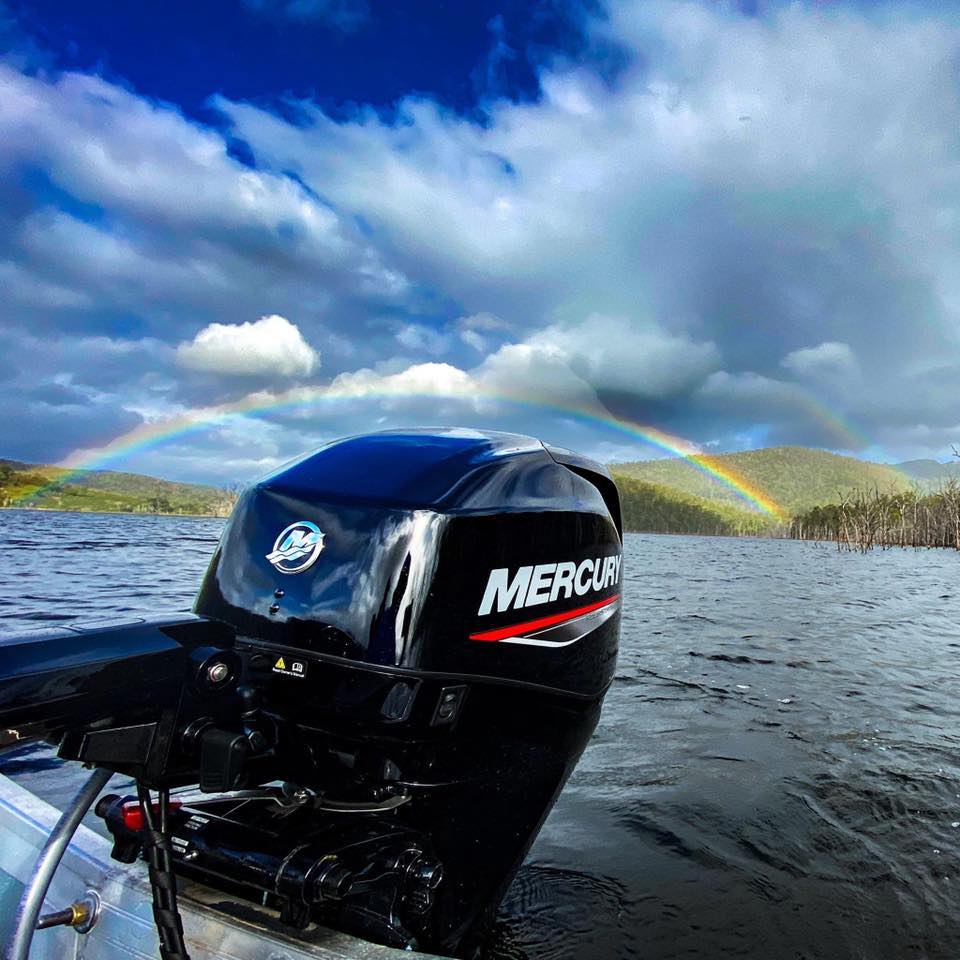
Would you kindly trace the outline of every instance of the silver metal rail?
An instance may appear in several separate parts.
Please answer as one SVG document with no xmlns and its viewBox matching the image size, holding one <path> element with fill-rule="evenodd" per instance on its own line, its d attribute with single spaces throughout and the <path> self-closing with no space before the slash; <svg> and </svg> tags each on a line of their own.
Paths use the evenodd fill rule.
<svg viewBox="0 0 960 960">
<path fill-rule="evenodd" d="M 97 769 L 66 808 L 52 831 L 38 858 L 32 878 L 26 887 L 19 903 L 13 937 L 7 955 L 8 960 L 28 960 L 30 948 L 42 906 L 54 874 L 72 838 L 84 816 L 94 801 L 106 785 L 112 775 L 110 771 Z"/>
</svg>

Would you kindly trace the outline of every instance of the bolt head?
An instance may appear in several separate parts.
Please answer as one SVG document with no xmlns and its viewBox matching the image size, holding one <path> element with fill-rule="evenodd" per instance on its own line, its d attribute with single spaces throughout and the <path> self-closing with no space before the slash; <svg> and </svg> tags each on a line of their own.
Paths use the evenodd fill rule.
<svg viewBox="0 0 960 960">
<path fill-rule="evenodd" d="M 226 663 L 220 662 L 209 665 L 207 672 L 207 678 L 210 683 L 214 684 L 218 684 L 222 683 L 228 679 L 230 675 L 230 668 Z"/>
</svg>

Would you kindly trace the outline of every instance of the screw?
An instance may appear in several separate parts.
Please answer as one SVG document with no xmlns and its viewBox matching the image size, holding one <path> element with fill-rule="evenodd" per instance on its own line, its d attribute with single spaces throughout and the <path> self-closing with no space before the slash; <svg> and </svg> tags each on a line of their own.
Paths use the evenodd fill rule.
<svg viewBox="0 0 960 960">
<path fill-rule="evenodd" d="M 286 592 L 281 588 L 277 588 L 274 592 L 274 596 L 277 598 L 282 598 Z"/>
<path fill-rule="evenodd" d="M 269 613 L 274 614 L 278 612 L 280 608 L 279 604 L 274 603 L 269 606 Z"/>
<path fill-rule="evenodd" d="M 228 679 L 230 675 L 230 668 L 225 662 L 217 662 L 208 666 L 207 673 L 207 678 L 210 683 L 215 685 L 222 683 Z"/>
</svg>

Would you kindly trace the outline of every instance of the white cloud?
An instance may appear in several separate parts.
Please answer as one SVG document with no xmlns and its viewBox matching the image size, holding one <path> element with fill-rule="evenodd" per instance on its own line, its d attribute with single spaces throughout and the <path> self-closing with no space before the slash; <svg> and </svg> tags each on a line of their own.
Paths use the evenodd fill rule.
<svg viewBox="0 0 960 960">
<path fill-rule="evenodd" d="M 470 402 L 476 385 L 470 374 L 450 364 L 430 362 L 410 366 L 397 372 L 384 374 L 370 369 L 364 369 L 342 374 L 335 378 L 326 392 L 358 399 L 369 398 L 383 398 L 389 401 L 419 398 L 425 396 L 458 397 Z"/>
<path fill-rule="evenodd" d="M 423 363 L 397 366 L 398 358 L 377 368 L 339 374 L 328 389 L 347 393 L 350 397 L 379 396 L 393 400 L 407 391 L 414 396 L 433 395 L 480 401 L 491 398 L 550 403 L 570 403 L 599 406 L 598 393 L 626 390 L 634 395 L 655 398 L 667 397 L 701 384 L 716 367 L 717 353 L 713 344 L 697 343 L 687 338 L 667 336 L 655 330 L 640 330 L 625 318 L 590 317 L 585 323 L 570 327 L 550 326 L 535 332 L 523 341 L 505 343 L 474 367 L 466 370 L 449 363 Z M 425 327 L 407 327 L 398 337 L 409 349 L 431 343 Z M 460 320 L 462 328 L 502 330 L 502 323 L 492 316 Z"/>
<path fill-rule="evenodd" d="M 757 411 L 758 420 L 776 413 L 776 407 L 781 406 L 787 407 L 795 405 L 799 393 L 794 385 L 753 372 L 731 374 L 725 371 L 716 371 L 705 380 L 698 392 L 699 396 L 711 404 L 738 405 L 741 409 Z"/>
<path fill-rule="evenodd" d="M 66 308 L 82 308 L 92 306 L 93 300 L 89 292 L 70 288 L 54 281 L 48 281 L 33 275 L 12 261 L 0 262 L 0 286 L 4 291 L 4 295 L 11 301 L 50 310 Z"/>
<path fill-rule="evenodd" d="M 70 72 L 52 76 L 19 72 L 10 62 L 0 62 L 0 217 L 0 259 L 7 273 L 17 270 L 12 295 L 40 309 L 49 306 L 78 309 L 94 314 L 123 309 L 153 322 L 151 333 L 182 337 L 179 317 L 201 314 L 216 320 L 267 299 L 278 311 L 318 315 L 340 300 L 398 303 L 408 294 L 408 278 L 347 221 L 291 176 L 250 168 L 232 157 L 222 133 L 188 120 L 171 106 L 155 103 L 97 77 Z M 75 201 L 69 210 L 58 210 L 53 202 L 27 207 L 16 190 L 17 171 L 41 169 L 57 189 Z M 98 211 L 93 219 L 76 209 Z"/>
<path fill-rule="evenodd" d="M 686 392 L 719 365 L 719 352 L 713 343 L 696 342 L 684 335 L 671 335 L 651 324 L 645 324 L 623 317 L 611 317 L 593 314 L 580 323 L 563 326 L 554 325 L 533 334 L 526 342 L 529 347 L 547 357 L 559 357 L 576 374 L 596 388 L 623 391 L 642 397 L 661 397 Z"/>
<path fill-rule="evenodd" d="M 232 325 L 214 323 L 200 330 L 192 341 L 183 343 L 177 348 L 177 362 L 185 368 L 232 376 L 285 377 L 297 378 L 311 374 L 319 362 L 319 355 L 304 339 L 298 327 L 282 316 L 269 314 L 256 321 Z"/>
<path fill-rule="evenodd" d="M 515 396 L 543 402 L 581 404 L 596 402 L 596 393 L 592 386 L 572 371 L 563 352 L 546 344 L 510 343 L 502 346 L 483 361 L 474 372 L 481 389 L 495 395 Z"/>
<path fill-rule="evenodd" d="M 406 349 L 418 353 L 426 353 L 434 355 L 440 355 L 450 350 L 451 338 L 447 335 L 435 329 L 419 324 L 409 324 L 404 326 L 397 332 L 396 337 L 397 342 Z"/>
<path fill-rule="evenodd" d="M 155 104 L 94 76 L 67 73 L 54 80 L 20 73 L 0 63 L 0 115 L 5 135 L 0 151 L 8 160 L 17 156 L 42 160 L 55 181 L 82 201 L 108 204 L 116 210 L 210 233 L 220 227 L 276 229 L 282 225 L 298 233 L 316 256 L 336 257 L 346 246 L 334 214 L 311 199 L 301 187 L 287 178 L 247 169 L 228 155 L 224 138 L 185 119 L 170 107 Z"/>
<path fill-rule="evenodd" d="M 460 318 L 455 324 L 462 342 L 476 351 L 481 353 L 486 351 L 490 335 L 501 333 L 509 329 L 509 325 L 498 317 L 486 312 L 482 312 Z"/>
<path fill-rule="evenodd" d="M 801 377 L 838 377 L 855 375 L 858 371 L 858 365 L 855 355 L 847 343 L 828 341 L 814 347 L 798 349 L 789 353 L 782 361 L 782 365 Z"/>
<path fill-rule="evenodd" d="M 463 343 L 475 350 L 482 353 L 486 348 L 486 340 L 481 334 L 474 330 L 468 328 L 460 332 L 460 337 Z"/>
</svg>

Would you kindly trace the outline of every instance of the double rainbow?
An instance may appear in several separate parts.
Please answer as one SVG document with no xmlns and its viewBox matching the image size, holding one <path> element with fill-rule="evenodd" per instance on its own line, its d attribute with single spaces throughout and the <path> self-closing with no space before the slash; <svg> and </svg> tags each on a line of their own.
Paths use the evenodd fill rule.
<svg viewBox="0 0 960 960">
<path fill-rule="evenodd" d="M 112 467 L 133 455 L 162 446 L 173 439 L 200 433 L 239 417 L 256 417 L 278 412 L 335 406 L 346 401 L 367 400 L 451 400 L 505 404 L 541 413 L 553 413 L 586 424 L 595 425 L 685 460 L 692 468 L 724 486 L 751 510 L 782 522 L 787 514 L 770 496 L 716 458 L 707 455 L 692 443 L 654 427 L 615 416 L 602 408 L 584 405 L 565 405 L 501 391 L 492 392 L 478 391 L 475 383 L 466 384 L 461 388 L 413 391 L 403 384 L 390 385 L 389 380 L 372 389 L 361 383 L 332 384 L 328 387 L 313 389 L 297 388 L 282 394 L 253 394 L 234 402 L 189 410 L 175 416 L 145 423 L 95 449 L 77 451 L 58 465 L 69 472 L 54 482 L 27 490 L 15 502 L 23 502 L 86 471 Z"/>
</svg>

